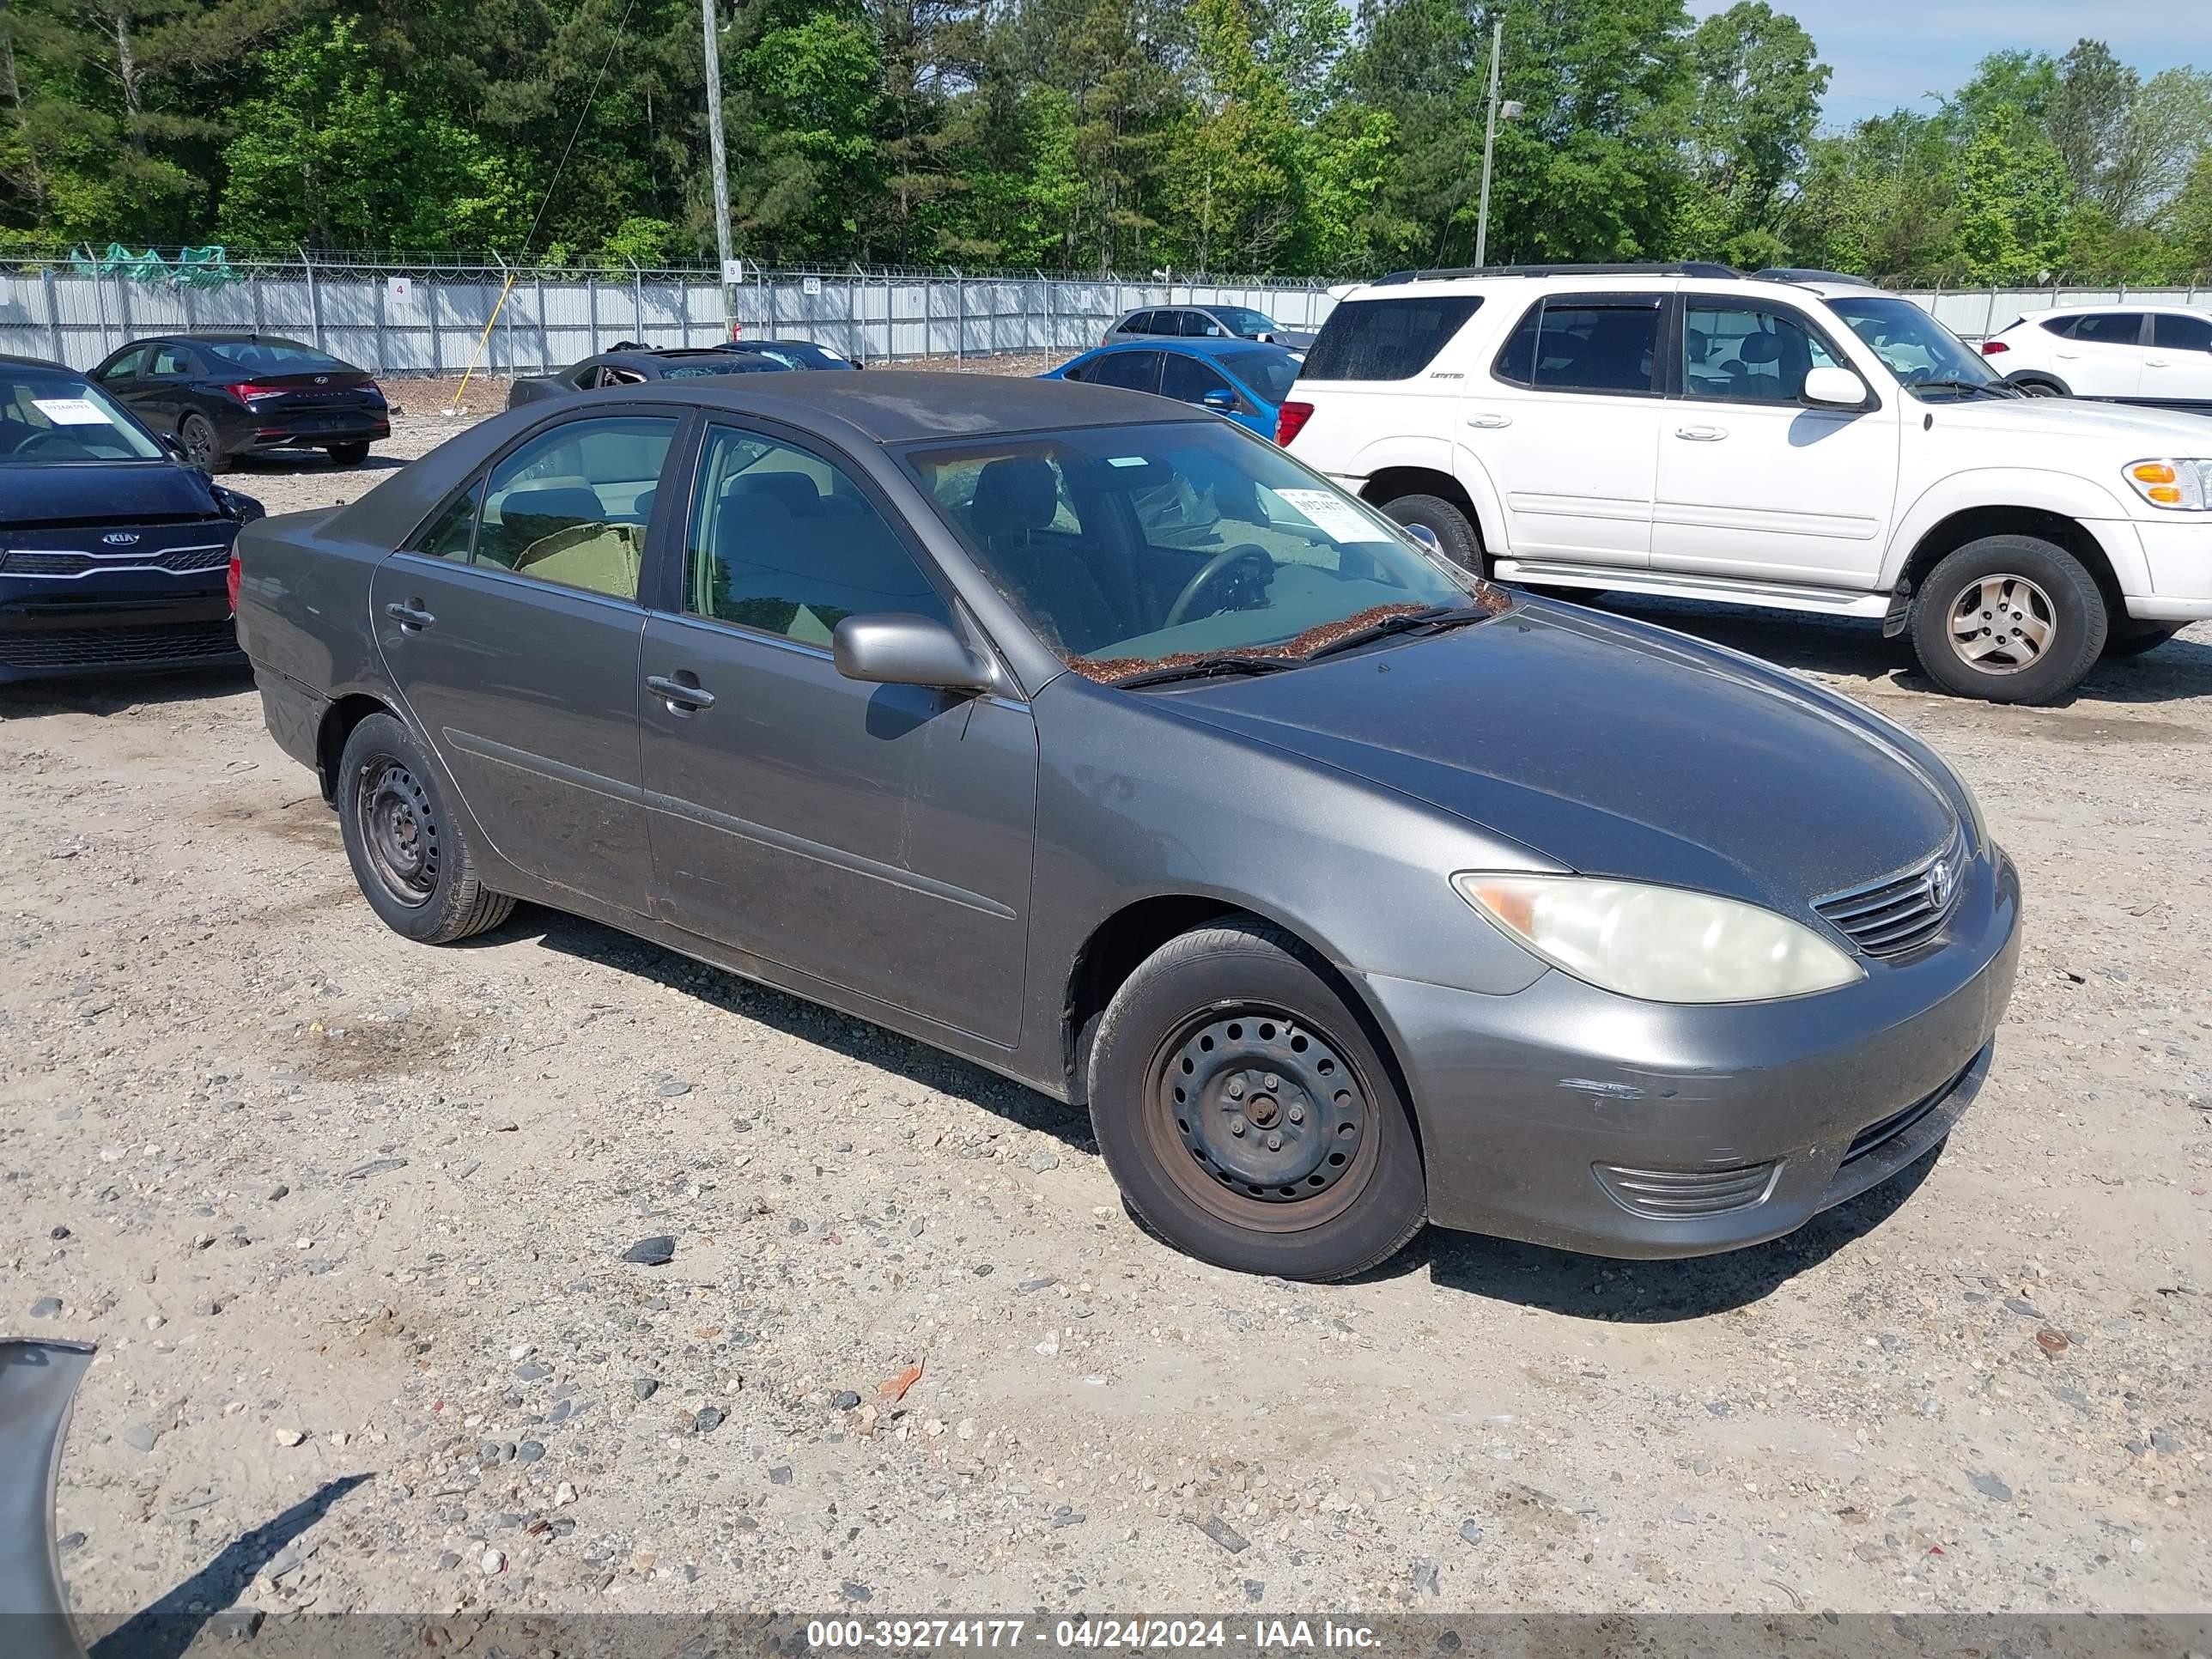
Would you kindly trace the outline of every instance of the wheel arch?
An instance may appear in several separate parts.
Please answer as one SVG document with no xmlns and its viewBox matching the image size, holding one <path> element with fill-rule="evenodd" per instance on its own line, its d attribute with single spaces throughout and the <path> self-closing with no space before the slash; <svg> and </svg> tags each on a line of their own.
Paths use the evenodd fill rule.
<svg viewBox="0 0 2212 1659">
<path fill-rule="evenodd" d="M 1486 554 L 1498 550 L 1502 545 L 1502 521 L 1497 501 L 1484 479 L 1474 490 L 1452 471 L 1425 464 L 1401 463 L 1381 467 L 1368 475 L 1358 493 L 1363 500 L 1379 508 L 1400 496 L 1413 494 L 1433 495 L 1461 508 L 1473 524 L 1481 550 Z"/>
<path fill-rule="evenodd" d="M 316 771 L 325 801 L 335 801 L 339 764 L 347 740 L 363 719 L 374 714 L 386 714 L 406 724 L 406 717 L 393 702 L 364 691 L 350 691 L 332 700 L 322 715 L 316 736 Z"/>
<path fill-rule="evenodd" d="M 2113 616 L 2125 616 L 2125 595 L 2151 591 L 2141 548 L 2119 501 L 2088 480 L 2040 472 L 1990 472 L 1956 475 L 1925 493 L 1905 515 L 1891 544 L 1880 591 L 1894 592 L 1901 581 L 1917 585 L 1948 552 L 1987 535 L 2024 534 L 2052 542 L 2075 556 L 2091 572 Z"/>
</svg>

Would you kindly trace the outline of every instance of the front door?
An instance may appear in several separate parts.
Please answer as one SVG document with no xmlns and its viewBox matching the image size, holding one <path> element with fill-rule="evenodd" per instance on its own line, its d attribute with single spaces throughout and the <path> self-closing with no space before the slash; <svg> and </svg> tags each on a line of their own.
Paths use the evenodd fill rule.
<svg viewBox="0 0 2212 1659">
<path fill-rule="evenodd" d="M 1807 406 L 1800 399 L 1806 375 L 1814 366 L 1854 367 L 1841 346 L 1796 308 L 1780 303 L 1686 293 L 1681 299 L 1680 396 L 1668 401 L 1661 424 L 1651 562 L 1654 569 L 1801 585 L 1851 587 L 1869 586 L 1877 574 L 1897 488 L 1902 411 L 1894 397 L 1887 407 L 1848 410 Z"/>
<path fill-rule="evenodd" d="M 409 545 L 380 564 L 372 579 L 370 621 L 391 679 L 496 852 L 530 874 L 605 902 L 647 914 L 649 854 L 639 778 L 640 638 L 646 619 L 639 592 L 644 549 L 659 478 L 680 423 L 676 416 L 622 413 L 561 421 L 519 444 L 445 504 Z"/>
<path fill-rule="evenodd" d="M 681 590 L 647 619 L 643 647 L 642 770 L 650 819 L 654 906 L 665 921 L 810 977 L 1009 1048 L 1018 1039 L 1039 756 L 1028 707 L 1006 699 L 854 682 L 838 673 L 830 653 L 834 626 L 846 615 L 909 611 L 952 623 L 953 611 L 885 503 L 841 463 L 791 436 L 719 423 L 708 428 L 693 483 Z"/>
<path fill-rule="evenodd" d="M 1507 552 L 1514 559 L 1641 568 L 1649 563 L 1661 390 L 1663 294 L 1559 293 L 1529 305 L 1494 362 L 1474 369 L 1462 410 L 1459 443 L 1487 473 L 1505 509 Z"/>
</svg>

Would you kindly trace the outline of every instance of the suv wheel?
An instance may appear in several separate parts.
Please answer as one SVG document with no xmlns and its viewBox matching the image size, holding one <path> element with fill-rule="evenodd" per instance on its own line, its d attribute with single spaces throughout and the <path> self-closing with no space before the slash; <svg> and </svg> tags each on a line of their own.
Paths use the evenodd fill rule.
<svg viewBox="0 0 2212 1659">
<path fill-rule="evenodd" d="M 1383 503 L 1380 511 L 1397 523 L 1425 526 L 1435 534 L 1446 557 L 1480 575 L 1486 571 L 1481 541 L 1474 525 L 1462 508 L 1444 498 L 1427 494 L 1408 494 Z"/>
<path fill-rule="evenodd" d="M 342 838 L 358 884 L 373 908 L 394 931 L 419 942 L 442 944 L 479 933 L 507 919 L 515 901 L 485 889 L 477 878 L 471 848 L 459 825 L 449 817 L 427 757 L 410 728 L 389 714 L 367 715 L 351 732 L 342 753 L 336 795 Z"/>
<path fill-rule="evenodd" d="M 2069 397 L 2069 390 L 2056 379 L 2038 375 L 2027 374 L 2007 381 L 2012 387 L 2028 398 Z"/>
<path fill-rule="evenodd" d="M 1931 678 L 1954 692 L 1999 702 L 2038 703 L 2051 702 L 2072 690 L 2092 669 L 2106 645 L 2110 621 L 2102 594 L 2089 571 L 2064 548 L 2038 538 L 2005 533 L 1975 540 L 1948 555 L 1920 585 L 1912 602 L 1911 632 L 1920 665 Z"/>
<path fill-rule="evenodd" d="M 1303 1279 L 1331 1280 L 1353 1276 L 1395 1255 L 1425 1220 L 1425 1183 L 1410 1111 L 1364 1025 L 1297 940 L 1255 918 L 1239 915 L 1172 940 L 1142 963 L 1109 1002 L 1091 1047 L 1088 1083 L 1091 1116 L 1101 1152 L 1137 1219 L 1170 1244 L 1222 1267 Z"/>
</svg>

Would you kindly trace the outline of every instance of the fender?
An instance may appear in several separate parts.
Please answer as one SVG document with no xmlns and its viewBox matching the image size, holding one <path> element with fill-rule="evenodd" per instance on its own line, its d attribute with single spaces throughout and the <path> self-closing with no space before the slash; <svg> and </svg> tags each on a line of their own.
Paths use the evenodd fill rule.
<svg viewBox="0 0 2212 1659">
<path fill-rule="evenodd" d="M 1953 472 L 1934 482 L 1901 515 L 1883 562 L 1877 591 L 1893 590 L 1912 551 L 1936 525 L 1955 514 L 1974 508 L 2027 507 L 2050 512 L 2078 523 L 2104 552 L 2124 592 L 2139 594 L 2150 592 L 2148 570 L 2125 502 L 2094 480 L 2064 473 L 2028 468 L 1984 468 Z"/>
<path fill-rule="evenodd" d="M 1474 506 L 1484 550 L 1493 556 L 1511 554 L 1502 493 L 1481 458 L 1463 441 L 1455 444 L 1452 472 Z"/>
</svg>

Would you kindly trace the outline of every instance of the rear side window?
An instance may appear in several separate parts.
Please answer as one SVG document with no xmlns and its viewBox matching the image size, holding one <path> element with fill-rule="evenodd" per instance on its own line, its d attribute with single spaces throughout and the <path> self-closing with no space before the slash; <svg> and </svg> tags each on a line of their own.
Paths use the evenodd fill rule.
<svg viewBox="0 0 2212 1659">
<path fill-rule="evenodd" d="M 1147 311 L 1131 314 L 1121 325 L 1119 331 L 1128 334 L 1151 335 L 1161 332 L 1158 313 Z"/>
<path fill-rule="evenodd" d="M 1091 383 L 1150 392 L 1158 391 L 1162 354 L 1158 351 L 1118 351 L 1096 360 L 1087 368 L 1085 379 Z"/>
<path fill-rule="evenodd" d="M 2082 316 L 2072 332 L 2071 337 L 2085 343 L 2132 346 L 2140 343 L 2142 318 L 2140 313 L 2091 313 Z"/>
<path fill-rule="evenodd" d="M 1315 380 L 1403 380 L 1421 374 L 1481 306 L 1480 296 L 1425 296 L 1347 301 L 1339 304 L 1325 322 L 1303 366 L 1303 377 Z"/>
<path fill-rule="evenodd" d="M 1618 299 L 1572 295 L 1543 301 L 1529 308 L 1500 352 L 1492 371 L 1500 380 L 1542 390 L 1634 395 L 1653 393 L 1659 356 L 1661 306 L 1657 297 L 1626 296 Z"/>
<path fill-rule="evenodd" d="M 530 441 L 491 469 L 471 556 L 476 564 L 495 564 L 532 579 L 635 602 L 651 499 L 678 424 L 672 417 L 620 416 L 564 422 Z"/>
<path fill-rule="evenodd" d="M 2078 313 L 2047 318 L 2039 325 L 2048 333 L 2062 337 L 2072 337 L 2081 319 Z"/>
<path fill-rule="evenodd" d="M 2212 322 L 2198 317 L 2178 313 L 2157 313 L 2154 324 L 2154 344 L 2160 348 L 2170 349 L 2212 351 Z"/>
</svg>

